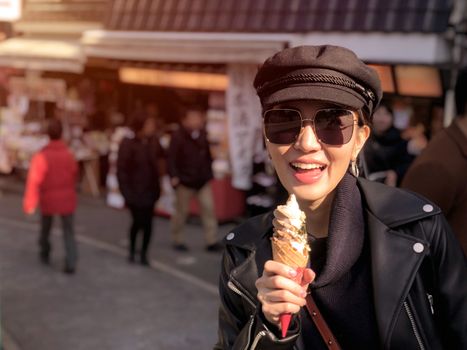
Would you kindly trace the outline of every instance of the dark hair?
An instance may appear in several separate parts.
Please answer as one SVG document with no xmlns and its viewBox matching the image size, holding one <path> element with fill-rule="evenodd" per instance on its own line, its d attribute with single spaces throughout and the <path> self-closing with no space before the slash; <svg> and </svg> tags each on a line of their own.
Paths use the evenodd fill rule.
<svg viewBox="0 0 467 350">
<path fill-rule="evenodd" d="M 463 116 L 466 114 L 467 98 L 467 66 L 459 71 L 457 78 L 455 90 L 455 96 L 457 115 L 459 116 Z"/>
<path fill-rule="evenodd" d="M 390 113 L 393 118 L 394 118 L 394 112 L 391 106 L 388 104 L 384 102 L 380 103 L 376 109 L 383 108 L 384 108 Z"/>
<path fill-rule="evenodd" d="M 139 111 L 139 112 L 134 113 L 130 120 L 129 127 L 136 133 L 137 133 L 142 130 L 146 121 L 149 117 L 147 113 L 143 111 Z"/>
<path fill-rule="evenodd" d="M 197 112 L 203 115 L 206 115 L 207 111 L 207 106 L 206 106 L 202 104 L 191 104 L 193 105 L 186 106 L 182 115 L 181 120 L 186 120 L 189 114 L 189 112 Z"/>
<path fill-rule="evenodd" d="M 60 121 L 56 119 L 52 119 L 48 121 L 47 129 L 47 133 L 50 139 L 53 140 L 57 140 L 61 138 L 62 134 L 62 125 Z"/>
</svg>

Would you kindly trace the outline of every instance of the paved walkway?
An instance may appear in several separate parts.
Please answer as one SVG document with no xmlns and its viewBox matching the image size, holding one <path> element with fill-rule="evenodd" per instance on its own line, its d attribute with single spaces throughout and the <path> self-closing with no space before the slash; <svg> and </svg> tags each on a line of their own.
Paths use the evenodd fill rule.
<svg viewBox="0 0 467 350">
<path fill-rule="evenodd" d="M 100 199 L 82 197 L 76 217 L 76 229 L 80 259 L 77 273 L 71 277 L 62 273 L 63 261 L 63 245 L 58 227 L 54 229 L 52 239 L 53 248 L 51 267 L 39 264 L 37 250 L 38 217 L 26 218 L 21 212 L 21 193 L 8 186 L 0 198 L 0 308 L 2 315 L 2 327 L 10 340 L 20 350 L 155 350 L 208 349 L 213 347 L 217 332 L 217 284 L 221 255 L 205 252 L 201 227 L 193 224 L 187 226 L 187 240 L 191 250 L 188 254 L 175 253 L 171 248 L 167 220 L 160 218 L 155 219 L 156 228 L 151 250 L 151 269 L 126 262 L 126 229 L 130 223 L 127 212 L 107 208 Z M 226 234 L 233 225 L 221 225 L 219 238 Z M 10 346 L 7 350 L 17 350 Z"/>
</svg>

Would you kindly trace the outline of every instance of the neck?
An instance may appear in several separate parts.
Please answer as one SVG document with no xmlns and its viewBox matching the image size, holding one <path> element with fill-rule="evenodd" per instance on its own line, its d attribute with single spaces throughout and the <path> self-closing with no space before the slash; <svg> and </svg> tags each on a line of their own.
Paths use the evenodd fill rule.
<svg viewBox="0 0 467 350">
<path fill-rule="evenodd" d="M 314 202 L 303 207 L 305 208 L 307 231 L 311 233 L 314 237 L 319 238 L 327 237 L 328 235 L 329 220 L 333 201 L 335 195 L 335 191 L 330 194 L 323 200 L 318 203 Z"/>
</svg>

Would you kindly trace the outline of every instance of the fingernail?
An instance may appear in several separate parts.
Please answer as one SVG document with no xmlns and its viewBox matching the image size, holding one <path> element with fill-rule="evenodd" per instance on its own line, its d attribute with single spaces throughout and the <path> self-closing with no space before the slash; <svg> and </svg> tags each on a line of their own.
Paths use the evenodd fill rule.
<svg viewBox="0 0 467 350">
<path fill-rule="evenodd" d="M 296 277 L 297 275 L 297 274 L 296 270 L 292 269 L 289 270 L 289 275 L 292 277 Z"/>
<path fill-rule="evenodd" d="M 307 292 L 306 291 L 302 291 L 301 294 L 301 295 L 304 299 L 307 295 Z"/>
</svg>

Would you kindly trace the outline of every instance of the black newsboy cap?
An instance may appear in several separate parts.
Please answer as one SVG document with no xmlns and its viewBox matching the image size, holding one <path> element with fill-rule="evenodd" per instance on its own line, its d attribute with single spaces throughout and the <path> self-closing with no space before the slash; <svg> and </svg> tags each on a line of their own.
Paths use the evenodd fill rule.
<svg viewBox="0 0 467 350">
<path fill-rule="evenodd" d="M 357 109 L 361 109 L 369 119 L 382 97 L 382 92 L 380 80 L 376 71 L 361 61 L 352 50 L 341 47 L 329 45 L 322 46 L 301 46 L 285 49 L 268 58 L 259 69 L 254 80 L 254 85 L 263 107 L 292 100 L 320 100 L 335 103 Z"/>
</svg>

